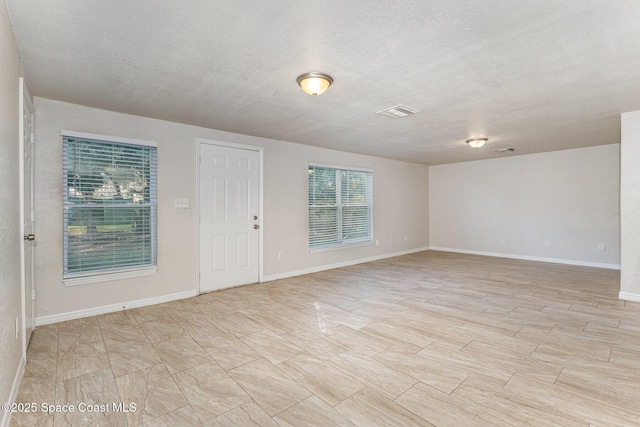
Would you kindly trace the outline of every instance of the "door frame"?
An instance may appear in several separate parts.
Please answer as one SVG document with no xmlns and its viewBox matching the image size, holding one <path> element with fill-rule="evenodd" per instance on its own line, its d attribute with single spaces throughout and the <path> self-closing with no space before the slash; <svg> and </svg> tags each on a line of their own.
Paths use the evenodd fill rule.
<svg viewBox="0 0 640 427">
<path fill-rule="evenodd" d="M 196 293 L 201 295 L 200 282 L 200 177 L 201 167 L 200 162 L 202 145 L 208 145 L 219 146 L 228 148 L 253 151 L 258 152 L 260 165 L 259 184 L 259 196 L 258 207 L 260 222 L 258 242 L 258 283 L 261 283 L 264 275 L 263 269 L 264 267 L 263 259 L 264 215 L 263 206 L 264 174 L 263 147 L 234 143 L 226 142 L 218 140 L 196 137 L 195 164 L 196 175 L 195 212 L 194 216 L 196 225 L 196 233 L 195 246 L 196 254 L 195 261 Z"/>
<path fill-rule="evenodd" d="M 32 323 L 31 327 L 33 332 L 35 328 L 35 300 L 26 296 L 27 285 L 26 276 L 25 241 L 23 237 L 27 234 L 25 228 L 24 222 L 26 205 L 24 201 L 26 191 L 24 183 L 25 166 L 24 155 L 25 148 L 24 139 L 24 115 L 25 101 L 28 108 L 31 112 L 31 125 L 32 135 L 35 135 L 35 110 L 31 99 L 31 95 L 26 85 L 24 78 L 20 76 L 19 81 L 19 150 L 19 171 L 20 177 L 19 182 L 20 228 L 21 290 L 21 298 L 22 302 L 21 313 L 21 328 L 23 357 L 26 357 L 27 346 L 28 344 L 26 335 L 27 327 L 27 304 L 31 304 Z M 31 153 L 30 160 L 31 164 L 30 173 L 31 173 L 30 184 L 31 212 L 35 212 L 33 204 L 35 199 L 33 194 L 34 188 L 35 165 L 34 156 L 34 143 L 31 143 Z M 32 291 L 35 292 L 35 266 L 33 258 L 30 269 L 31 268 Z M 34 257 L 35 245 L 32 248 L 31 256 Z M 32 217 L 32 224 L 36 223 Z"/>
</svg>

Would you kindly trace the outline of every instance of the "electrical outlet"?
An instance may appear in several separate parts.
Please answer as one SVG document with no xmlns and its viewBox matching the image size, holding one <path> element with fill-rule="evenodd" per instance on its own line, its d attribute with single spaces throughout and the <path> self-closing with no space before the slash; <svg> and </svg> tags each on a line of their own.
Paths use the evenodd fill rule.
<svg viewBox="0 0 640 427">
<path fill-rule="evenodd" d="M 404 238 L 404 242 L 407 242 L 407 237 L 405 234 Z"/>
<path fill-rule="evenodd" d="M 598 247 L 598 250 L 601 251 L 605 251 L 605 245 L 604 243 L 600 243 Z"/>
<path fill-rule="evenodd" d="M 506 241 L 505 237 L 500 237 L 500 244 L 505 244 L 506 242 Z"/>
<path fill-rule="evenodd" d="M 277 257 L 278 261 L 284 260 L 283 259 L 283 253 L 284 252 L 280 251 L 277 253 Z"/>
<path fill-rule="evenodd" d="M 549 247 L 550 245 L 550 244 L 549 240 L 544 240 L 544 245 L 545 247 Z"/>
<path fill-rule="evenodd" d="M 380 245 L 380 241 L 379 240 L 375 240 L 375 245 L 378 246 Z"/>
<path fill-rule="evenodd" d="M 175 208 L 184 209 L 188 209 L 189 207 L 189 199 L 187 198 L 174 198 L 174 206 Z"/>
</svg>

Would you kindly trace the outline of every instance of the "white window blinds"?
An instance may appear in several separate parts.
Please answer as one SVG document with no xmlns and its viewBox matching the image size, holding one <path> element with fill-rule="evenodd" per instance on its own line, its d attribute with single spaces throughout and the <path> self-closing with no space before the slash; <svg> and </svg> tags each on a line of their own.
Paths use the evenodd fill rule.
<svg viewBox="0 0 640 427">
<path fill-rule="evenodd" d="M 344 169 L 310 164 L 308 169 L 309 187 L 308 199 L 309 207 L 309 248 L 316 248 L 325 246 L 372 241 L 372 172 L 368 171 Z"/>
<path fill-rule="evenodd" d="M 71 278 L 156 266 L 156 146 L 100 140 L 63 134 L 64 243 L 64 278 Z"/>
</svg>

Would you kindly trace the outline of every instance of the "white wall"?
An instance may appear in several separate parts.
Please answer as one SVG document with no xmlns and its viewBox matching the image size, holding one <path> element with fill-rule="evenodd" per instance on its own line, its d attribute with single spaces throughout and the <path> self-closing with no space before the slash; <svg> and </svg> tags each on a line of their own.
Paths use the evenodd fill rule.
<svg viewBox="0 0 640 427">
<path fill-rule="evenodd" d="M 22 338 L 15 339 L 15 318 L 21 316 L 21 294 L 20 237 L 19 188 L 20 176 L 18 166 L 19 154 L 19 124 L 18 105 L 19 101 L 18 82 L 21 72 L 21 64 L 15 40 L 10 25 L 5 4 L 3 0 L 0 4 L 0 214 L 0 401 L 5 402 L 10 401 L 13 383 L 19 368 L 22 355 Z"/>
<path fill-rule="evenodd" d="M 68 317 L 86 314 L 72 312 L 168 295 L 192 292 L 196 289 L 196 222 L 196 186 L 195 141 L 197 137 L 264 147 L 264 275 L 269 279 L 374 257 L 428 247 L 428 166 L 420 165 L 247 136 L 107 111 L 36 97 L 36 208 L 38 243 L 36 255 L 37 316 L 41 323 L 55 321 Z M 62 284 L 62 156 L 61 129 L 155 141 L 158 145 L 158 256 L 159 270 L 154 276 L 70 287 Z M 307 162 L 374 168 L 374 238 L 380 240 L 380 247 L 376 245 L 310 254 L 307 245 Z M 174 209 L 172 200 L 177 197 L 191 199 L 190 209 Z M 283 261 L 276 260 L 278 250 L 284 253 Z"/>
<path fill-rule="evenodd" d="M 430 235 L 430 247 L 511 257 L 618 268 L 620 259 L 619 190 L 619 144 L 592 147 L 435 166 L 430 167 L 429 175 Z M 600 243 L 605 243 L 605 251 L 597 250 Z M 500 237 L 505 237 L 505 244 L 500 243 Z M 549 240 L 549 247 L 544 246 L 544 240 Z"/>
<path fill-rule="evenodd" d="M 621 198 L 620 202 L 621 216 L 621 281 L 620 298 L 640 301 L 640 111 L 635 111 L 622 114 L 621 119 Z"/>
</svg>

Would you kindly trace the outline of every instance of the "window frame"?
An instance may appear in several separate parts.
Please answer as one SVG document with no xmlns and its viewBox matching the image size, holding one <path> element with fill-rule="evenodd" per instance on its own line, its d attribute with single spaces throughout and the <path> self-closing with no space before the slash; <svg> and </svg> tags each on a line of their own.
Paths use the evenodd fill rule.
<svg viewBox="0 0 640 427">
<path fill-rule="evenodd" d="M 366 168 L 341 166 L 321 163 L 309 162 L 307 168 L 307 178 L 311 168 L 334 169 L 336 176 L 336 185 L 335 204 L 331 205 L 312 205 L 309 200 L 311 184 L 308 180 L 307 189 L 307 202 L 308 222 L 307 226 L 308 236 L 308 248 L 311 253 L 330 251 L 361 246 L 368 246 L 372 244 L 374 240 L 373 211 L 373 178 L 374 170 Z M 368 199 L 366 204 L 361 206 L 368 208 L 368 235 L 364 237 L 346 240 L 342 238 L 343 232 L 343 207 L 352 205 L 344 205 L 342 198 L 342 172 L 360 172 L 368 174 L 367 184 L 370 188 L 365 188 L 365 195 Z M 333 242 L 324 243 L 312 245 L 309 235 L 311 232 L 311 221 L 310 212 L 313 207 L 336 207 L 336 225 L 337 240 Z"/>
<path fill-rule="evenodd" d="M 65 138 L 78 138 L 114 144 L 152 148 L 151 153 L 154 157 L 150 171 L 150 180 L 154 186 L 150 192 L 150 223 L 152 264 L 144 264 L 97 270 L 66 273 L 67 258 L 68 236 L 66 207 L 69 196 L 66 181 L 68 172 L 65 168 L 65 158 L 66 154 L 63 148 L 63 169 L 62 173 L 63 181 L 62 197 L 63 213 L 63 252 L 62 256 L 63 268 L 63 282 L 65 286 L 72 286 L 116 280 L 153 275 L 158 269 L 157 244 L 158 240 L 157 219 L 157 209 L 158 205 L 157 196 L 157 143 L 152 141 L 95 134 L 61 129 L 63 147 Z"/>
</svg>

